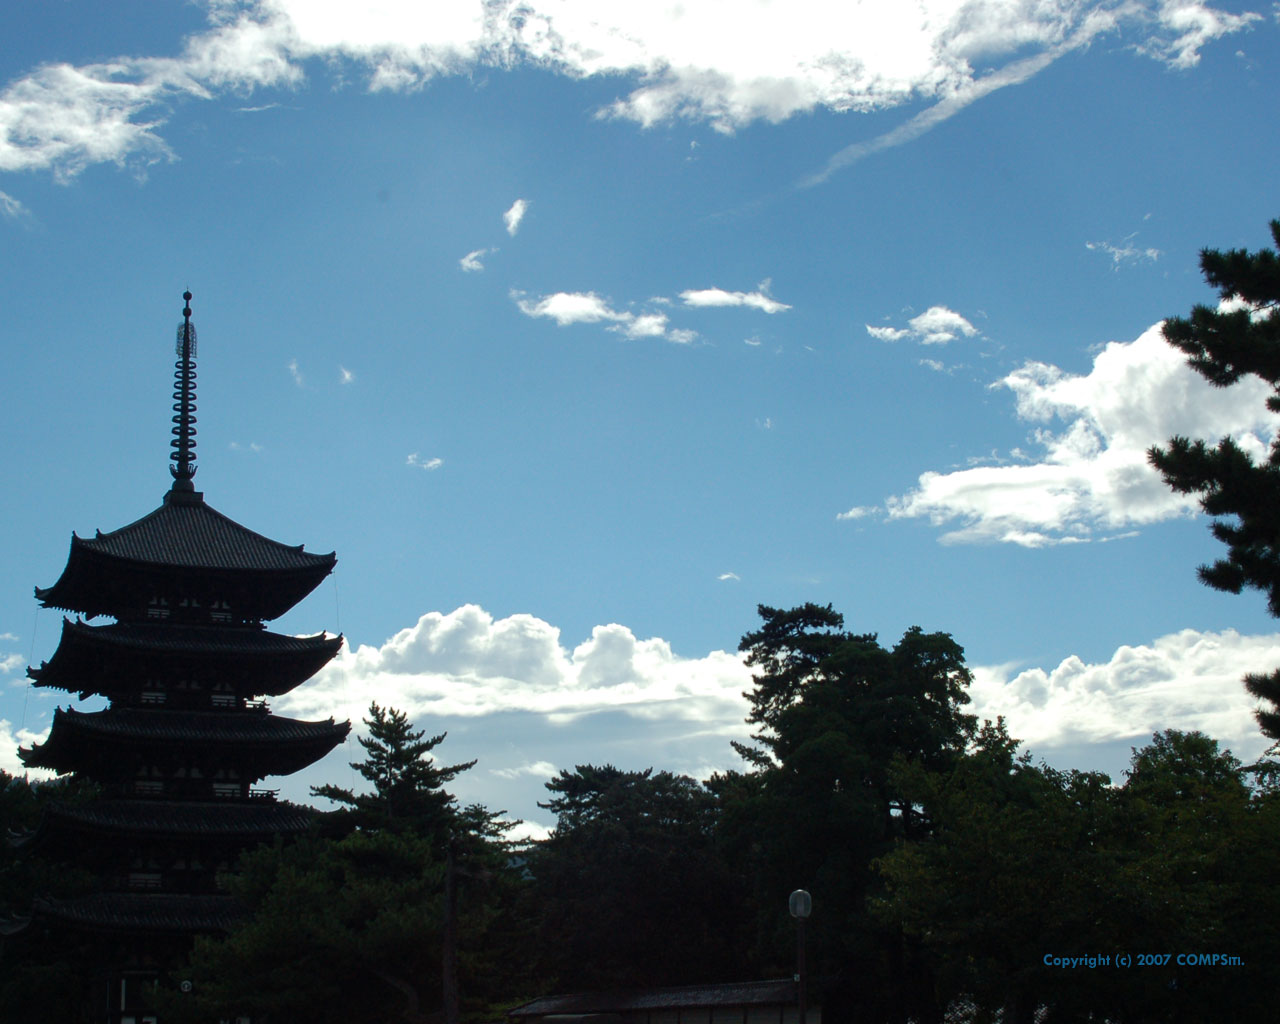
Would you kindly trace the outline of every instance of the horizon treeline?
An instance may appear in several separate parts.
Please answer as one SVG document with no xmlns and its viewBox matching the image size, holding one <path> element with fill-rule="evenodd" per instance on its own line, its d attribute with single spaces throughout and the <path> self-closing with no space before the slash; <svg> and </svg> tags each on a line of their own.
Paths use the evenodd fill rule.
<svg viewBox="0 0 1280 1024">
<path fill-rule="evenodd" d="M 513 1004 L 557 992 L 788 978 L 795 969 L 795 925 L 787 913 L 787 894 L 802 887 L 814 898 L 806 933 L 811 996 L 827 1024 L 959 1020 L 1120 1022 L 1264 1018 L 1280 975 L 1280 901 L 1269 860 L 1280 832 L 1280 767 L 1270 759 L 1247 767 L 1204 733 L 1165 731 L 1135 750 L 1122 785 L 1096 772 L 1059 771 L 1022 754 L 1003 720 L 981 722 L 965 711 L 971 679 L 961 648 L 948 634 L 909 629 L 890 650 L 872 634 L 852 634 L 830 605 L 783 610 L 760 606 L 761 624 L 741 641 L 755 683 L 748 695 L 753 744 L 735 744 L 744 767 L 700 781 L 655 767 L 640 772 L 590 764 L 563 770 L 546 785 L 556 827 L 545 841 L 514 843 L 502 812 L 458 804 L 446 786 L 475 763 L 439 766 L 431 754 L 444 735 L 428 736 L 399 711 L 372 705 L 358 769 L 371 788 L 364 794 L 325 785 L 312 791 L 337 803 L 302 840 L 249 850 L 225 882 L 247 911 L 231 933 L 198 939 L 188 964 L 157 994 L 161 1020 L 178 1024 L 249 1015 L 256 1023 L 493 1020 Z M 0 962 L 0 1003 L 10 1015 L 73 1020 L 85 951 L 48 937 L 10 945 Z M 94 878 L 0 851 L 0 913 L 22 912 L 34 897 L 92 891 Z M 0 775 L 0 827 L 35 827 L 45 803 L 83 797 L 75 779 L 33 784 Z"/>
</svg>

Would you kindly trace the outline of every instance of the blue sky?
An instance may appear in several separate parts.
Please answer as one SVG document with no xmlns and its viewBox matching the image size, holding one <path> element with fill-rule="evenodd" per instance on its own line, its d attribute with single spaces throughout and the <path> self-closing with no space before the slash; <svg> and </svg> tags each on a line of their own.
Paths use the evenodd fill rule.
<svg viewBox="0 0 1280 1024">
<path fill-rule="evenodd" d="M 378 4 L 213 0 L 180 4 L 15 4 L 0 9 L 0 401 L 4 587 L 0 589 L 0 767 L 16 767 L 15 744 L 40 737 L 62 695 L 27 687 L 23 669 L 52 654 L 60 616 L 36 609 L 30 589 L 57 579 L 72 531 L 114 530 L 153 509 L 165 491 L 173 331 L 188 287 L 200 336 L 199 484 L 211 505 L 270 537 L 340 555 L 336 575 L 276 628 L 345 633 L 349 651 L 275 709 L 301 717 L 360 717 L 371 698 L 407 710 L 425 729 L 449 732 L 441 757 L 478 761 L 458 793 L 549 826 L 535 802 L 549 773 L 589 761 L 703 774 L 735 765 L 749 676 L 733 652 L 760 604 L 834 603 L 850 628 L 892 643 L 911 625 L 953 633 L 975 669 L 975 710 L 1004 716 L 1038 758 L 1119 774 L 1131 748 L 1162 728 L 1204 728 L 1246 758 L 1263 750 L 1239 676 L 1280 663 L 1280 637 L 1260 598 L 1208 592 L 1193 567 L 1218 555 L 1205 521 L 1147 470 L 1142 452 L 1176 432 L 1265 445 L 1276 428 L 1255 388 L 1212 393 L 1158 337 L 1160 319 L 1214 298 L 1197 272 L 1200 247 L 1263 247 L 1274 216 L 1280 15 L 1267 5 L 1136 2 L 775 4 L 503 3 Z M 353 745 L 281 786 L 297 798 L 315 781 L 352 782 Z"/>
</svg>

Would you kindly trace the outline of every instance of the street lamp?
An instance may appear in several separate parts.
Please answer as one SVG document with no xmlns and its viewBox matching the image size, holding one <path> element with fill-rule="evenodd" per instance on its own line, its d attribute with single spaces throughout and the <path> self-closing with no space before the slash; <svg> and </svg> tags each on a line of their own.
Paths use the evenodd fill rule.
<svg viewBox="0 0 1280 1024">
<path fill-rule="evenodd" d="M 810 915 L 812 908 L 812 898 L 807 890 L 799 889 L 791 893 L 788 902 L 789 913 L 797 922 L 797 969 L 796 974 L 799 1024 L 806 1024 L 806 986 L 805 963 L 805 921 Z"/>
</svg>

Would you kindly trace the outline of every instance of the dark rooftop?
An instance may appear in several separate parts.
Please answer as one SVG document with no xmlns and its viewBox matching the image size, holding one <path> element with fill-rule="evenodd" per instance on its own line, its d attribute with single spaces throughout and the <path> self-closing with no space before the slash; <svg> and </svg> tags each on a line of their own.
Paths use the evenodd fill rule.
<svg viewBox="0 0 1280 1024">
<path fill-rule="evenodd" d="M 791 1004 L 796 1001 L 796 989 L 793 980 L 774 980 L 632 990 L 615 990 L 547 996 L 537 999 L 508 1011 L 510 1017 L 523 1017 L 596 1013 L 618 1013 L 628 1011 L 704 1007 Z"/>
<path fill-rule="evenodd" d="M 111 893 L 101 893 L 72 900 L 37 899 L 32 907 L 35 915 L 94 930 L 192 933 L 227 931 L 242 914 L 239 903 L 231 896 L 223 894 Z"/>
</svg>

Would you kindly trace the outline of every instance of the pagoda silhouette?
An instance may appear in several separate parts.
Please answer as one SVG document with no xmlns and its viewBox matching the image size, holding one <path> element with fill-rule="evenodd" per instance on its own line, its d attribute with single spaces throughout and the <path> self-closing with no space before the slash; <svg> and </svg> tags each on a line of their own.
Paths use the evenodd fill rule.
<svg viewBox="0 0 1280 1024">
<path fill-rule="evenodd" d="M 36 830 L 16 840 L 43 856 L 92 868 L 101 890 L 75 899 L 36 899 L 31 922 L 100 936 L 99 948 L 116 951 L 93 966 L 96 1007 L 108 1008 L 111 1024 L 152 1021 L 148 991 L 159 974 L 178 965 L 195 935 L 225 931 L 239 914 L 236 899 L 219 888 L 219 878 L 245 849 L 308 829 L 317 812 L 276 799 L 276 790 L 258 788 L 263 778 L 296 773 L 324 756 L 348 735 L 350 722 L 298 721 L 272 714 L 263 698 L 284 695 L 319 671 L 341 648 L 341 635 L 295 637 L 267 631 L 263 623 L 281 616 L 312 592 L 332 571 L 337 558 L 269 540 L 213 509 L 195 487 L 196 336 L 188 291 L 178 332 L 170 466 L 173 482 L 160 507 L 130 525 L 86 539 L 73 534 L 67 565 L 54 585 L 34 592 L 42 606 L 79 614 L 75 620 L 64 618 L 60 641 L 51 659 L 27 671 L 35 685 L 108 700 L 105 710 L 57 709 L 46 741 L 18 752 L 25 766 L 75 774 L 96 784 L 90 801 L 53 805 Z"/>
</svg>

